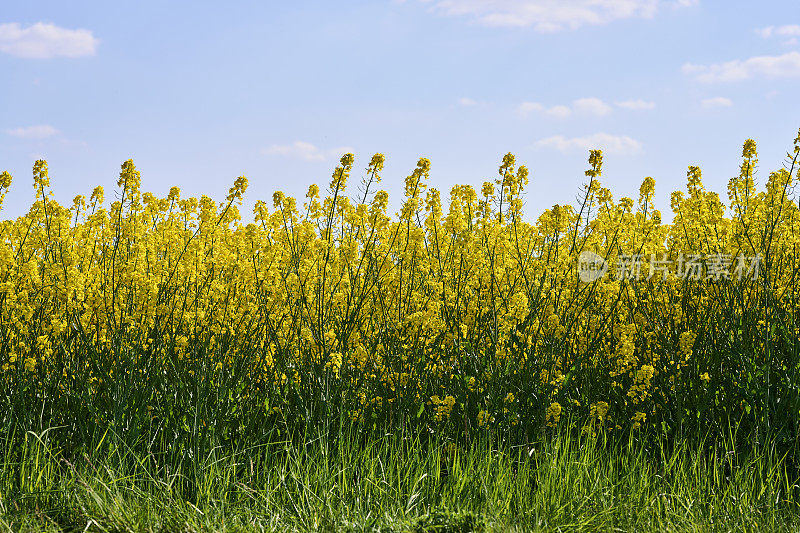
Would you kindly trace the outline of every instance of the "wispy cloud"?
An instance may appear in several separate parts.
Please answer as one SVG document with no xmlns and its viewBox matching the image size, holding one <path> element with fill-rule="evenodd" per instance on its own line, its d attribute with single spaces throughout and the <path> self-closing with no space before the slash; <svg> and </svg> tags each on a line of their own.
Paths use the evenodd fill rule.
<svg viewBox="0 0 800 533">
<path fill-rule="evenodd" d="M 705 83 L 730 82 L 747 80 L 759 76 L 770 79 L 781 78 L 800 77 L 800 52 L 793 51 L 779 56 L 758 56 L 743 60 L 735 60 L 717 64 L 707 65 L 686 64 L 681 68 L 685 74 L 695 76 L 698 81 Z"/>
<path fill-rule="evenodd" d="M 610 114 L 612 110 L 611 106 L 610 106 L 598 98 L 582 98 L 574 101 L 573 104 L 573 110 L 575 113 L 588 115 L 603 116 Z"/>
<path fill-rule="evenodd" d="M 724 97 L 713 97 L 706 99 L 702 100 L 701 104 L 703 108 L 709 109 L 716 108 L 733 107 L 733 102 L 730 98 Z"/>
<path fill-rule="evenodd" d="M 795 24 L 793 25 L 772 26 L 756 29 L 755 32 L 765 39 L 776 38 L 782 38 L 784 39 L 783 43 L 788 46 L 794 46 L 798 44 L 800 36 L 800 25 Z"/>
<path fill-rule="evenodd" d="M 21 127 L 5 130 L 8 135 L 24 139 L 40 140 L 51 137 L 59 133 L 57 129 L 50 125 L 37 125 L 33 126 Z"/>
<path fill-rule="evenodd" d="M 70 29 L 62 28 L 50 23 L 39 22 L 24 28 L 19 23 L 10 23 L 0 24 L 0 52 L 23 58 L 43 59 L 62 56 L 70 58 L 93 55 L 95 54 L 99 41 L 88 29 Z"/>
<path fill-rule="evenodd" d="M 524 102 L 517 107 L 517 112 L 522 115 L 526 115 L 535 112 L 543 111 L 545 109 L 543 105 L 539 103 L 533 102 Z"/>
<path fill-rule="evenodd" d="M 587 151 L 593 149 L 601 149 L 611 154 L 626 155 L 634 154 L 640 152 L 642 148 L 642 144 L 638 141 L 628 136 L 620 135 L 615 135 L 602 132 L 587 136 L 567 138 L 561 135 L 552 136 L 535 142 L 536 147 L 543 149 L 554 149 L 561 152 L 582 151 Z"/>
<path fill-rule="evenodd" d="M 458 100 L 458 104 L 465 107 L 469 107 L 477 105 L 477 101 L 471 98 L 467 97 L 463 97 Z"/>
<path fill-rule="evenodd" d="M 604 102 L 598 98 L 590 97 L 592 98 L 582 98 L 574 100 L 570 106 L 564 105 L 556 105 L 551 107 L 547 107 L 537 102 L 524 102 L 517 107 L 517 112 L 521 115 L 526 116 L 531 113 L 538 112 L 554 118 L 563 119 L 568 118 L 575 114 L 583 116 L 604 116 L 610 114 L 612 110 L 611 106 Z"/>
<path fill-rule="evenodd" d="M 345 153 L 352 153 L 354 150 L 350 147 L 341 147 L 323 150 L 311 143 L 302 141 L 295 141 L 293 144 L 281 145 L 275 144 L 261 150 L 261 153 L 265 155 L 275 155 L 302 159 L 308 161 L 323 161 L 343 155 Z"/>
<path fill-rule="evenodd" d="M 616 106 L 623 109 L 635 111 L 651 110 L 655 108 L 656 104 L 651 101 L 647 101 L 640 99 L 635 99 L 631 100 L 628 100 L 616 103 Z"/>
<path fill-rule="evenodd" d="M 432 4 L 433 11 L 444 15 L 466 17 L 488 26 L 523 27 L 530 27 L 539 32 L 548 33 L 590 25 L 602 25 L 619 19 L 634 18 L 652 18 L 661 6 L 685 7 L 696 4 L 697 0 L 420 0 Z"/>
</svg>

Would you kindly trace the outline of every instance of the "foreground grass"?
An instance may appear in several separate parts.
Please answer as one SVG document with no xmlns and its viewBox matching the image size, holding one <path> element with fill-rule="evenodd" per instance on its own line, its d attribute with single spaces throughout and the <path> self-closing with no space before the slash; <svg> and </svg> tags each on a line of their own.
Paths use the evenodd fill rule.
<svg viewBox="0 0 800 533">
<path fill-rule="evenodd" d="M 621 531 L 796 531 L 800 526 L 796 481 L 785 460 L 766 444 L 745 455 L 722 443 L 668 446 L 645 440 L 613 444 L 596 439 L 555 436 L 539 447 L 492 447 L 495 437 L 471 443 L 468 448 L 389 435 L 366 439 L 354 433 L 283 442 L 235 453 L 218 447 L 199 457 L 171 455 L 168 451 L 146 456 L 133 455 L 109 435 L 89 453 L 69 460 L 61 456 L 47 435 L 29 432 L 22 447 L 7 446 L 0 472 L 0 525 L 4 531 L 306 531 L 310 530 L 435 531 L 553 530 L 570 531 L 616 530 Z"/>
</svg>

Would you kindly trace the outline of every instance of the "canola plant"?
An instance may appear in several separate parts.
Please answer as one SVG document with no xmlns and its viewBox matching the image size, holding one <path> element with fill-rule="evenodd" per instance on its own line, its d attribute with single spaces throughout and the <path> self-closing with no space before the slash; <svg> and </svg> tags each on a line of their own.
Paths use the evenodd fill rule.
<svg viewBox="0 0 800 533">
<path fill-rule="evenodd" d="M 141 191 L 141 176 L 130 159 L 121 166 L 116 200 L 106 205 L 102 186 L 66 207 L 52 198 L 46 161 L 37 161 L 32 172 L 37 198 L 26 215 L 0 223 L 0 356 L 3 423 L 25 427 L 69 426 L 77 438 L 109 428 L 140 435 L 206 431 L 231 439 L 282 427 L 342 420 L 368 428 L 406 428 L 460 438 L 491 430 L 527 438 L 571 421 L 584 433 L 724 428 L 731 420 L 752 430 L 780 426 L 796 434 L 800 412 L 798 294 L 800 211 L 793 191 L 798 179 L 799 134 L 785 166 L 757 185 L 755 141 L 744 142 L 740 174 L 730 180 L 726 202 L 702 185 L 700 168 L 689 167 L 686 191 L 671 194 L 672 223 L 664 223 L 654 204 L 654 179 L 643 180 L 637 198 L 617 199 L 602 184 L 602 152 L 592 151 L 579 206 L 556 205 L 534 220 L 522 211 L 530 175 L 510 153 L 503 158 L 498 177 L 479 188 L 455 186 L 446 205 L 437 189 L 428 186 L 430 162 L 422 158 L 405 181 L 405 196 L 399 213 L 388 214 L 388 194 L 379 188 L 385 156 L 377 154 L 370 160 L 357 195 L 347 196 L 355 156 L 343 155 L 324 196 L 312 185 L 302 204 L 276 191 L 271 205 L 257 201 L 250 224 L 239 213 L 248 180 L 237 177 L 225 202 L 183 197 L 175 186 L 164 199 Z M 0 174 L 0 195 L 9 190 L 11 175 Z"/>
</svg>

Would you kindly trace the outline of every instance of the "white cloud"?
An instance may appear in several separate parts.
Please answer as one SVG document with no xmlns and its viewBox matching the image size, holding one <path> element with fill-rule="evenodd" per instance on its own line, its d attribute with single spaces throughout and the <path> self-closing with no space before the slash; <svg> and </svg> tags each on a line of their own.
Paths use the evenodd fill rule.
<svg viewBox="0 0 800 533">
<path fill-rule="evenodd" d="M 798 44 L 798 37 L 800 37 L 800 25 L 793 24 L 795 25 L 769 26 L 764 28 L 756 29 L 755 32 L 765 39 L 776 37 L 784 38 L 783 44 L 787 46 L 794 46 Z"/>
<path fill-rule="evenodd" d="M 19 23 L 10 23 L 0 24 L 0 51 L 17 57 L 42 59 L 60 56 L 67 57 L 77 57 L 94 55 L 99 42 L 89 30 L 81 29 L 74 30 L 62 28 L 50 23 L 39 22 L 24 28 Z"/>
<path fill-rule="evenodd" d="M 351 153 L 355 151 L 350 147 L 341 147 L 323 150 L 311 143 L 301 141 L 297 141 L 287 145 L 272 145 L 269 147 L 261 150 L 261 153 L 267 155 L 277 155 L 302 159 L 308 161 L 323 161 L 332 158 L 338 157 L 346 153 Z"/>
<path fill-rule="evenodd" d="M 543 111 L 554 118 L 567 118 L 572 115 L 572 109 L 566 106 L 562 105 L 557 105 Z"/>
<path fill-rule="evenodd" d="M 647 101 L 640 99 L 633 100 L 629 100 L 616 103 L 616 106 L 623 109 L 635 111 L 651 110 L 656 107 L 655 103 L 651 101 Z"/>
<path fill-rule="evenodd" d="M 601 132 L 589 136 L 568 138 L 561 135 L 557 135 L 536 141 L 537 148 L 553 149 L 563 152 L 567 152 L 579 150 L 586 151 L 593 149 L 601 149 L 612 154 L 627 155 L 634 154 L 642 150 L 642 146 L 640 142 L 628 136 L 619 136 Z"/>
<path fill-rule="evenodd" d="M 759 76 L 770 79 L 796 77 L 800 77 L 800 52 L 793 51 L 779 56 L 758 56 L 743 60 L 735 60 L 718 64 L 706 65 L 685 64 L 681 70 L 688 75 L 694 75 L 698 81 L 705 83 L 727 82 L 747 80 Z"/>
<path fill-rule="evenodd" d="M 599 116 L 604 116 L 609 114 L 612 110 L 611 106 L 610 106 L 598 98 L 583 98 L 573 101 L 573 108 L 574 112 L 581 114 Z"/>
<path fill-rule="evenodd" d="M 755 31 L 763 38 L 767 39 L 774 36 L 781 37 L 800 37 L 800 25 L 785 25 L 781 26 L 770 26 L 758 29 Z"/>
<path fill-rule="evenodd" d="M 705 99 L 701 102 L 702 107 L 708 109 L 725 107 L 729 107 L 733 106 L 733 101 L 726 97 L 715 97 L 711 98 Z"/>
<path fill-rule="evenodd" d="M 574 114 L 585 116 L 604 116 L 610 114 L 612 110 L 611 106 L 607 104 L 597 97 L 575 99 L 570 106 L 562 105 L 556 105 L 548 108 L 541 104 L 536 102 L 524 102 L 517 107 L 517 112 L 521 115 L 526 116 L 533 112 L 543 113 L 551 117 L 559 119 L 565 119 L 570 117 Z"/>
<path fill-rule="evenodd" d="M 544 106 L 538 103 L 532 102 L 524 102 L 517 107 L 517 112 L 523 115 L 526 115 L 532 112 L 544 111 Z"/>
<path fill-rule="evenodd" d="M 467 97 L 463 97 L 458 100 L 459 105 L 467 107 L 477 105 L 477 101 L 471 98 Z"/>
<path fill-rule="evenodd" d="M 34 125 L 36 126 L 21 127 L 10 129 L 6 131 L 7 134 L 18 138 L 40 140 L 53 136 L 59 133 L 53 126 L 49 125 Z"/>
<path fill-rule="evenodd" d="M 590 25 L 599 25 L 626 18 L 652 18 L 661 6 L 688 6 L 696 4 L 698 0 L 421 0 L 432 5 L 434 11 L 445 15 L 466 17 L 488 26 L 533 27 L 537 32 L 548 33 Z"/>
</svg>

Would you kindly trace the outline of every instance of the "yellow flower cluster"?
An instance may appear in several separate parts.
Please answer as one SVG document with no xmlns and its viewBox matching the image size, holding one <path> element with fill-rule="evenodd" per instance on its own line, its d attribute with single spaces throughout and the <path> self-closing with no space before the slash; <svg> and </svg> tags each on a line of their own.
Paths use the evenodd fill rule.
<svg viewBox="0 0 800 533">
<path fill-rule="evenodd" d="M 672 194 L 673 224 L 665 224 L 653 204 L 655 181 L 645 178 L 637 199 L 615 199 L 602 184 L 602 153 L 592 150 L 580 207 L 556 205 L 531 222 L 521 211 L 530 173 L 509 154 L 503 158 L 498 177 L 479 188 L 455 186 L 445 207 L 439 191 L 427 185 L 431 162 L 423 158 L 405 181 L 405 197 L 398 215 L 388 215 L 388 193 L 376 190 L 385 160 L 379 153 L 371 159 L 356 197 L 345 194 L 355 161 L 351 153 L 341 158 L 323 199 L 317 186 L 311 186 L 302 207 L 281 192 L 274 193 L 272 207 L 257 201 L 251 223 L 244 223 L 239 210 L 248 180 L 238 177 L 224 202 L 183 197 L 175 186 L 164 199 L 141 191 L 142 179 L 131 160 L 122 164 L 115 201 L 106 207 L 102 187 L 64 207 L 51 198 L 47 163 L 38 160 L 33 169 L 36 200 L 26 215 L 0 223 L 0 365 L 5 386 L 14 387 L 53 373 L 66 376 L 59 388 L 89 387 L 98 394 L 129 368 L 148 368 L 140 377 L 192 375 L 214 386 L 225 379 L 242 401 L 262 406 L 268 416 L 305 417 L 316 401 L 366 424 L 415 420 L 436 427 L 555 426 L 565 412 L 588 420 L 587 431 L 660 422 L 670 424 L 702 405 L 740 406 L 746 399 L 735 367 L 762 356 L 779 357 L 783 343 L 766 352 L 767 335 L 797 336 L 793 275 L 800 265 L 800 210 L 789 194 L 797 179 L 794 166 L 772 173 L 761 193 L 754 186 L 755 142 L 746 141 L 740 175 L 730 180 L 728 205 L 703 187 L 700 168 L 689 167 L 686 191 Z M 578 276 L 579 255 L 587 250 L 606 261 L 607 274 L 587 283 Z M 11 175 L 0 173 L 0 203 L 11 183 Z M 709 368 L 720 390 L 708 399 Z M 686 258 L 695 254 L 717 261 L 701 265 Z M 123 356 L 148 365 L 122 365 Z M 763 258 L 760 273 L 751 258 Z"/>
<path fill-rule="evenodd" d="M 560 404 L 554 401 L 547 409 L 546 417 L 547 425 L 551 427 L 555 427 L 560 419 L 562 409 Z"/>
<path fill-rule="evenodd" d="M 449 418 L 455 403 L 455 398 L 449 395 L 442 399 L 440 399 L 438 395 L 431 396 L 431 402 L 435 407 L 435 418 L 438 423 Z"/>
</svg>

